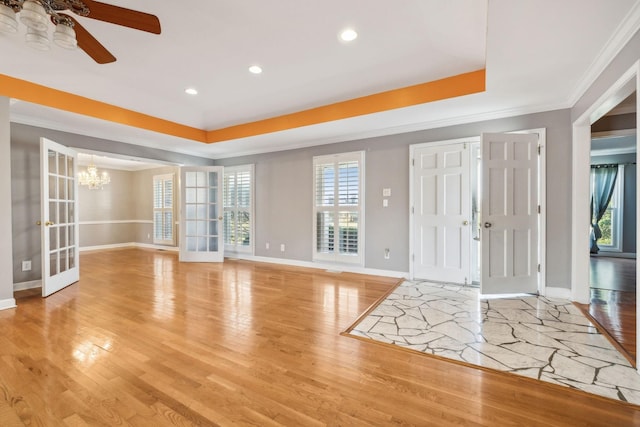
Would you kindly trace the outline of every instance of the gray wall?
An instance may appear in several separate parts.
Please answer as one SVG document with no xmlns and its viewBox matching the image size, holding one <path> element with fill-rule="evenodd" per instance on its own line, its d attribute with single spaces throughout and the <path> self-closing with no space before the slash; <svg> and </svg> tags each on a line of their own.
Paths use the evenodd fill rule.
<svg viewBox="0 0 640 427">
<path fill-rule="evenodd" d="M 4 208 L 0 210 L 0 235 L 3 236 L 0 245 L 0 305 L 4 308 L 14 305 L 13 296 L 13 285 L 14 281 L 12 265 L 13 240 L 7 237 L 11 235 L 12 213 L 11 209 Z M 0 200 L 9 200 L 12 191 L 11 184 L 11 172 L 15 167 L 13 168 L 10 153 L 10 128 L 9 124 L 10 116 L 10 103 L 8 98 L 0 96 Z"/>
<path fill-rule="evenodd" d="M 503 132 L 539 128 L 547 129 L 547 271 L 547 286 L 566 287 L 570 284 L 570 224 L 571 134 L 568 109 L 409 133 L 340 143 L 316 147 L 220 160 L 215 164 L 229 166 L 254 163 L 256 173 L 256 256 L 312 261 L 312 157 L 318 155 L 365 150 L 365 267 L 404 272 L 409 271 L 409 145 L 476 136 L 484 132 Z M 382 208 L 382 188 L 391 188 L 390 207 Z M 384 260 L 384 247 L 391 250 L 390 260 Z M 280 253 L 280 243 L 286 244 L 286 253 Z M 270 242 L 270 250 L 265 249 L 266 242 Z"/>
<path fill-rule="evenodd" d="M 45 137 L 61 144 L 86 149 L 127 155 L 166 162 L 172 162 L 193 165 L 202 165 L 213 164 L 211 160 L 175 153 L 74 134 L 19 124 L 10 123 L 10 150 L 11 168 L 7 167 L 3 170 L 11 171 L 11 192 L 12 208 L 10 214 L 12 221 L 8 221 L 12 226 L 13 246 L 12 283 L 18 283 L 41 279 L 41 256 L 40 227 L 35 225 L 40 218 L 40 137 Z M 81 228 L 81 246 L 107 244 L 126 239 L 143 243 L 152 243 L 146 237 L 151 231 L 151 224 L 139 224 L 134 227 L 120 226 L 114 227 L 111 231 L 93 226 L 83 233 Z M 110 191 L 105 187 L 104 202 L 98 202 L 104 208 L 109 197 L 115 204 L 109 208 L 109 219 L 121 219 L 152 220 L 151 210 L 142 216 L 143 207 L 138 208 L 134 207 L 133 211 L 121 213 L 118 209 L 114 209 L 116 202 L 120 205 L 121 197 L 125 200 L 137 200 L 129 191 L 127 197 L 123 194 L 114 199 L 115 195 L 106 196 Z M 144 194 L 149 193 L 149 201 L 139 201 L 145 206 L 151 202 L 152 177 L 147 181 L 150 171 L 141 171 L 139 179 L 134 176 L 129 180 L 132 189 L 146 187 Z M 32 270 L 28 272 L 21 272 L 21 264 L 23 260 L 32 260 Z M 80 214 L 80 221 L 91 221 L 88 211 Z M 96 211 L 90 215 L 98 215 L 99 220 L 107 211 L 100 212 Z M 79 203 L 82 211 L 83 201 L 81 197 Z M 131 214 L 136 218 L 123 218 Z M 159 168 L 162 172 L 167 168 Z M 115 180 L 111 184 L 118 185 Z M 145 236 L 139 240 L 138 236 Z"/>
<path fill-rule="evenodd" d="M 153 222 L 153 200 L 152 187 L 153 185 L 153 175 L 174 174 L 174 217 L 177 221 L 180 200 L 179 197 L 179 167 L 169 166 L 163 167 L 138 171 L 133 174 L 131 193 L 135 195 L 133 218 L 140 221 L 144 221 Z M 135 232 L 134 241 L 138 243 L 153 244 L 153 227 L 152 223 L 138 223 Z M 178 226 L 174 225 L 175 237 L 175 243 L 177 247 L 179 241 Z"/>
</svg>

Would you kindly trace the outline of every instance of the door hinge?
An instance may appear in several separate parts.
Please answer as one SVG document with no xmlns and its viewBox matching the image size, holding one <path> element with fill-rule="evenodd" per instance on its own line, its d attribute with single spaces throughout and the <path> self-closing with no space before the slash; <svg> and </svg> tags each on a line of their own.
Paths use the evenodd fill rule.
<svg viewBox="0 0 640 427">
<path fill-rule="evenodd" d="M 541 147 L 540 143 L 537 147 L 537 151 L 538 155 L 541 155 Z"/>
<path fill-rule="evenodd" d="M 414 165 L 415 167 L 415 158 L 413 158 L 411 163 L 413 167 Z"/>
<path fill-rule="evenodd" d="M 465 149 L 466 151 L 467 147 L 467 143 L 465 143 L 467 142 L 463 143 L 463 149 Z"/>
<path fill-rule="evenodd" d="M 541 271 L 541 264 L 538 264 L 537 267 L 537 272 L 540 273 Z"/>
<path fill-rule="evenodd" d="M 538 214 L 541 214 L 541 205 L 538 205 L 537 210 Z"/>
<path fill-rule="evenodd" d="M 411 209 L 411 213 L 414 214 L 414 208 L 412 205 Z"/>
<path fill-rule="evenodd" d="M 416 255 L 412 254 L 412 261 L 415 261 L 415 256 Z"/>
</svg>

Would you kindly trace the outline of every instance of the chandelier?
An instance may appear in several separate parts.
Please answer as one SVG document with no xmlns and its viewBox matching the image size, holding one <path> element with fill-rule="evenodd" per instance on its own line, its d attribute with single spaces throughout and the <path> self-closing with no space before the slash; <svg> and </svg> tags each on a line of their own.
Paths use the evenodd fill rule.
<svg viewBox="0 0 640 427">
<path fill-rule="evenodd" d="M 50 43 L 47 31 L 51 22 L 54 26 L 53 41 L 59 46 L 66 49 L 75 49 L 77 45 L 76 34 L 74 28 L 74 21 L 65 15 L 57 13 L 57 11 L 72 8 L 80 15 L 87 8 L 80 0 L 0 0 L 0 32 L 9 33 L 16 33 L 18 29 L 18 23 L 15 15 L 19 13 L 19 20 L 27 27 L 25 39 L 27 44 L 36 49 L 45 51 L 50 49 Z"/>
<path fill-rule="evenodd" d="M 88 165 L 86 171 L 83 171 L 78 174 L 78 181 L 80 185 L 87 186 L 89 190 L 98 189 L 102 189 L 104 185 L 109 184 L 110 182 L 110 178 L 107 172 L 102 172 L 100 175 L 97 168 L 93 162 L 93 157 L 92 162 Z"/>
</svg>

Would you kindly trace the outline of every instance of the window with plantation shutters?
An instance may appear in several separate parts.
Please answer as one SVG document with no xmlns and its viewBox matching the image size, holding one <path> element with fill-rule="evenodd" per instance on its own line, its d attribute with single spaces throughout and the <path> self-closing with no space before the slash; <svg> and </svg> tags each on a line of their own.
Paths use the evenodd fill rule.
<svg viewBox="0 0 640 427">
<path fill-rule="evenodd" d="M 252 224 L 253 212 L 253 165 L 245 165 L 243 166 L 225 168 L 223 192 L 224 214 L 224 229 L 225 251 L 253 253 L 253 228 Z"/>
<path fill-rule="evenodd" d="M 314 157 L 314 261 L 324 261 L 363 264 L 363 206 L 364 152 L 354 152 L 334 155 Z"/>
<path fill-rule="evenodd" d="M 157 175 L 153 177 L 153 244 L 175 245 L 174 228 L 174 174 L 166 174 L 164 175 Z"/>
</svg>

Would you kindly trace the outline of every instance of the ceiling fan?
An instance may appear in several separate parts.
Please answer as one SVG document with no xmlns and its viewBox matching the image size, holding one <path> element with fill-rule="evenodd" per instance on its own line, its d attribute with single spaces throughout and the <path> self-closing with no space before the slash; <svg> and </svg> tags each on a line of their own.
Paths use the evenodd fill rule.
<svg viewBox="0 0 640 427">
<path fill-rule="evenodd" d="M 155 34 L 160 34 L 161 30 L 159 19 L 154 15 L 96 1 L 88 0 L 0 0 L 0 24 L 11 32 L 17 32 L 16 13 L 20 13 L 20 20 L 27 25 L 27 42 L 31 33 L 33 38 L 47 36 L 39 33 L 46 30 L 49 19 L 56 27 L 53 40 L 62 47 L 73 48 L 77 45 L 99 64 L 104 64 L 116 61 L 115 57 L 72 16 L 62 12 L 71 11 L 76 15 L 131 28 Z M 13 10 L 13 17 L 7 15 Z"/>
</svg>

